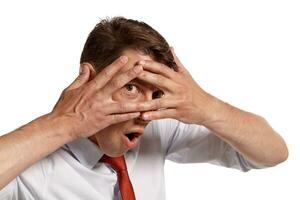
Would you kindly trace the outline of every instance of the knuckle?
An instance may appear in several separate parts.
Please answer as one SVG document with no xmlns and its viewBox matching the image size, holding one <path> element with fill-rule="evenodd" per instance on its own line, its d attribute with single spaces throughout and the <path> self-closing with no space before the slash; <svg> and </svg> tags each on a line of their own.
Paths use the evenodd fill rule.
<svg viewBox="0 0 300 200">
<path fill-rule="evenodd" d="M 97 87 L 97 81 L 95 79 L 91 79 L 93 80 L 89 81 L 88 86 L 89 88 L 94 89 Z"/>
<path fill-rule="evenodd" d="M 155 105 L 155 109 L 159 109 L 161 105 L 161 99 L 156 99 Z"/>
<path fill-rule="evenodd" d="M 99 111 L 94 114 L 95 118 L 95 121 L 99 123 L 104 122 L 106 121 L 106 117 L 105 116 L 101 111 L 101 109 L 99 113 Z M 98 105 L 97 108 L 99 108 Z"/>
<path fill-rule="evenodd" d="M 116 115 L 110 115 L 109 120 L 109 124 L 112 125 L 110 124 L 115 124 L 116 122 Z"/>
<path fill-rule="evenodd" d="M 158 63 L 159 70 L 160 69 L 164 69 L 166 66 L 162 63 Z"/>
<path fill-rule="evenodd" d="M 117 123 L 120 119 L 120 116 L 116 115 L 112 115 L 112 123 L 111 124 Z"/>
<path fill-rule="evenodd" d="M 157 76 L 156 79 L 157 84 L 160 85 L 163 83 L 163 79 L 162 76 Z"/>
<path fill-rule="evenodd" d="M 184 102 L 185 101 L 189 100 L 188 95 L 186 93 L 182 92 L 181 91 L 182 96 L 181 94 L 181 98 Z"/>
<path fill-rule="evenodd" d="M 103 96 L 101 91 L 95 91 L 89 90 L 87 91 L 86 92 L 87 96 L 90 96 L 93 100 L 98 101 L 104 98 L 103 97 Z"/>
<path fill-rule="evenodd" d="M 139 103 L 138 102 L 136 106 L 137 110 L 146 110 L 147 106 L 147 104 Z"/>
<path fill-rule="evenodd" d="M 85 101 L 92 99 L 93 99 L 95 94 L 94 95 L 94 90 L 89 88 L 83 88 L 81 92 L 82 94 L 82 99 Z"/>
<path fill-rule="evenodd" d="M 98 108 L 98 105 L 96 101 L 91 101 L 88 106 L 89 108 L 90 109 L 94 111 L 95 110 Z"/>
<path fill-rule="evenodd" d="M 80 115 L 82 113 L 80 111 L 82 110 L 80 104 L 76 104 L 78 105 L 75 105 L 73 111 L 74 109 L 74 113 L 76 113 Z"/>
<path fill-rule="evenodd" d="M 180 85 L 178 85 L 175 90 L 175 92 L 180 94 L 184 94 L 185 89 L 184 91 L 184 89 L 185 88 Z"/>
<path fill-rule="evenodd" d="M 179 99 L 179 104 L 182 106 L 184 106 L 187 101 L 189 101 L 188 96 L 183 94 L 183 96 L 182 94 L 180 98 Z"/>
<path fill-rule="evenodd" d="M 127 76 L 130 78 L 132 78 L 136 76 L 137 76 L 137 72 L 133 69 L 132 69 L 127 72 Z"/>
<path fill-rule="evenodd" d="M 69 93 L 68 94 L 68 90 L 63 90 L 61 93 L 61 94 L 58 101 L 62 101 L 67 97 Z"/>
<path fill-rule="evenodd" d="M 110 72 L 109 68 L 104 68 L 102 71 L 104 77 L 109 78 L 113 77 L 112 76 L 111 72 Z"/>
<path fill-rule="evenodd" d="M 67 92 L 68 91 L 66 87 L 61 93 L 61 96 L 64 96 Z"/>
<path fill-rule="evenodd" d="M 146 71 L 142 71 L 139 75 L 139 76 L 144 78 L 148 76 L 147 74 L 149 73 Z"/>
<path fill-rule="evenodd" d="M 117 79 L 115 79 L 111 81 L 110 84 L 112 88 L 116 88 L 120 87 L 120 81 Z"/>
<path fill-rule="evenodd" d="M 90 107 L 93 111 L 94 110 L 98 111 L 96 112 L 99 113 L 99 116 L 103 116 L 102 109 L 103 111 L 103 106 L 102 102 L 96 101 L 98 100 L 94 100 L 90 103 Z"/>
<path fill-rule="evenodd" d="M 120 111 L 122 112 L 126 112 L 127 108 L 126 104 L 123 102 L 119 104 L 120 106 Z"/>
<path fill-rule="evenodd" d="M 93 91 L 90 87 L 89 85 L 83 85 L 82 87 L 78 88 L 78 92 L 81 93 L 86 94 L 84 93 L 88 93 L 92 91 Z"/>
<path fill-rule="evenodd" d="M 178 103 L 178 107 L 183 107 L 185 103 L 185 100 L 179 100 Z"/>
<path fill-rule="evenodd" d="M 144 104 L 142 103 L 141 102 L 139 106 L 141 110 L 147 110 L 152 107 L 151 106 L 151 105 L 147 103 Z"/>
<path fill-rule="evenodd" d="M 103 96 L 102 92 L 98 92 L 94 94 L 94 100 L 98 102 L 101 102 L 104 98 L 104 94 Z"/>
</svg>

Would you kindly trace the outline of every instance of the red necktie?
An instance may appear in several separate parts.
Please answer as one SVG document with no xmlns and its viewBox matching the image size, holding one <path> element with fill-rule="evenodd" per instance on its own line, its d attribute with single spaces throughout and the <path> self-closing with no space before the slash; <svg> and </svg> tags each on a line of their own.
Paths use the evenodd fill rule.
<svg viewBox="0 0 300 200">
<path fill-rule="evenodd" d="M 125 160 L 124 155 L 123 155 L 119 157 L 111 157 L 104 154 L 100 161 L 110 164 L 112 168 L 113 168 L 116 170 L 118 178 L 118 182 L 122 198 L 122 200 L 135 200 L 135 197 L 133 188 L 129 177 Z"/>
</svg>

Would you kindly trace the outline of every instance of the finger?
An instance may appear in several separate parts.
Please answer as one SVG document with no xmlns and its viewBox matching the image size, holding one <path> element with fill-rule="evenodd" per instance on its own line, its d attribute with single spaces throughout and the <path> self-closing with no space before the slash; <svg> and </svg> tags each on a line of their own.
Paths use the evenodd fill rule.
<svg viewBox="0 0 300 200">
<path fill-rule="evenodd" d="M 153 61 L 147 60 L 143 60 L 139 61 L 139 64 L 143 66 L 143 68 L 149 71 L 160 74 L 171 79 L 175 77 L 176 77 L 176 72 L 172 69 L 165 65 L 164 64 Z"/>
<path fill-rule="evenodd" d="M 160 98 L 162 99 L 157 99 L 144 102 L 122 102 L 110 104 L 109 106 L 105 106 L 103 111 L 107 114 L 120 113 L 132 112 L 145 111 L 155 110 L 167 108 L 175 108 L 181 102 L 174 100 L 166 99 Z"/>
<path fill-rule="evenodd" d="M 89 78 L 90 72 L 87 68 L 87 67 L 83 65 L 83 66 L 80 67 L 80 73 L 78 77 L 64 90 L 66 91 L 70 90 L 75 89 L 81 86 L 87 82 L 88 82 Z"/>
<path fill-rule="evenodd" d="M 111 79 L 105 87 L 102 92 L 105 94 L 111 94 L 125 85 L 133 79 L 137 77 L 143 70 L 142 66 L 140 65 L 138 65 L 121 74 L 117 75 L 112 79 Z"/>
<path fill-rule="evenodd" d="M 178 71 L 182 73 L 188 73 L 187 69 L 186 69 L 179 59 L 175 53 L 174 48 L 172 47 L 170 47 L 172 54 L 174 58 L 175 62 L 178 67 Z"/>
<path fill-rule="evenodd" d="M 122 56 L 116 60 L 111 64 L 103 69 L 93 80 L 96 82 L 97 88 L 102 88 L 106 83 L 110 81 L 117 72 L 127 63 L 128 59 L 128 57 L 124 56 Z"/>
<path fill-rule="evenodd" d="M 118 114 L 115 114 L 107 116 L 107 121 L 109 122 L 109 126 L 110 125 L 126 121 L 136 118 L 140 116 L 140 112 L 136 112 L 132 113 Z"/>
<path fill-rule="evenodd" d="M 168 118 L 175 118 L 176 120 L 176 109 L 165 109 L 163 110 L 151 111 L 143 113 L 141 117 L 144 120 L 152 120 Z"/>
<path fill-rule="evenodd" d="M 138 79 L 145 81 L 161 89 L 165 89 L 171 91 L 172 89 L 172 88 L 176 87 L 176 83 L 172 80 L 161 75 L 152 73 L 148 71 L 144 71 L 138 75 Z"/>
</svg>

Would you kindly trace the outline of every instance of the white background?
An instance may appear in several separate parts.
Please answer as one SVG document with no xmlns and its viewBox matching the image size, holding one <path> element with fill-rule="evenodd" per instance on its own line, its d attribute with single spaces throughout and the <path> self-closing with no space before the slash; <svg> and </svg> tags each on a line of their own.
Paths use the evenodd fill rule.
<svg viewBox="0 0 300 200">
<path fill-rule="evenodd" d="M 144 21 L 160 32 L 175 49 L 179 57 L 203 89 L 223 100 L 242 109 L 261 115 L 283 136 L 288 145 L 290 153 L 288 161 L 273 168 L 261 170 L 253 170 L 247 173 L 207 164 L 178 164 L 167 162 L 165 167 L 167 200 L 194 199 L 228 199 L 232 200 L 275 199 L 299 199 L 300 158 L 299 116 L 299 107 L 300 97 L 299 93 L 300 41 L 300 10 L 299 1 L 254 0 L 250 1 L 170 1 L 68 1 L 23 1 L 0 1 L 0 89 L 1 93 L 0 108 L 0 135 L 9 132 L 41 115 L 51 111 L 62 90 L 74 80 L 78 73 L 80 54 L 88 34 L 100 18 L 119 15 Z"/>
</svg>

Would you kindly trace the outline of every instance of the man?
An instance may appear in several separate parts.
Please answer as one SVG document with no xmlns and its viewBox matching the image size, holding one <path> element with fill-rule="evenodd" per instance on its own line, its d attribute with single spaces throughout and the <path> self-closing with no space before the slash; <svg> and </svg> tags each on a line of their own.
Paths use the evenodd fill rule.
<svg viewBox="0 0 300 200">
<path fill-rule="evenodd" d="M 145 23 L 119 17 L 108 20 L 102 20 L 89 35 L 83 50 L 80 63 L 82 72 L 74 82 L 64 90 L 56 105 L 50 113 L 40 117 L 8 134 L 0 137 L 0 199 L 99 199 L 165 199 L 164 172 L 165 159 L 180 163 L 195 163 L 206 162 L 247 171 L 253 168 L 263 168 L 277 165 L 287 159 L 288 151 L 284 141 L 269 125 L 263 117 L 238 109 L 220 100 L 203 90 L 192 78 L 163 37 L 157 32 Z"/>
</svg>

